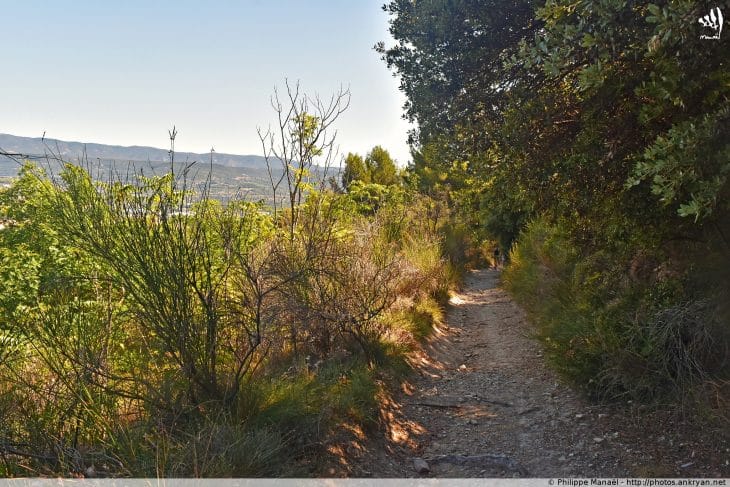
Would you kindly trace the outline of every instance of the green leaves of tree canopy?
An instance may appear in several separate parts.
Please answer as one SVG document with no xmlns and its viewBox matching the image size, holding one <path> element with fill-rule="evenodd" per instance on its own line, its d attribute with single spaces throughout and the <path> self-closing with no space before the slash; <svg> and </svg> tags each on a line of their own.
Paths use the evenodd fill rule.
<svg viewBox="0 0 730 487">
<path fill-rule="evenodd" d="M 580 220 L 591 225 L 609 214 L 623 215 L 631 225 L 648 219 L 663 221 L 666 231 L 692 223 L 673 217 L 687 215 L 698 221 L 727 210 L 727 115 L 724 109 L 730 97 L 729 53 L 719 42 L 700 39 L 701 28 L 696 20 L 705 14 L 706 4 L 689 0 L 661 3 L 619 0 L 549 0 L 542 4 L 488 1 L 404 0 L 388 2 L 384 9 L 391 14 L 391 31 L 398 44 L 393 47 L 377 46 L 389 66 L 399 72 L 407 99 L 407 116 L 419 123 L 418 150 L 428 152 L 428 143 L 446 137 L 438 146 L 449 147 L 436 166 L 417 162 L 422 184 L 429 179 L 434 184 L 459 179 L 447 173 L 456 170 L 455 161 L 466 161 L 467 171 L 483 170 L 476 180 L 491 181 L 482 191 L 489 193 L 506 186 L 519 207 Z"/>
<path fill-rule="evenodd" d="M 389 47 L 380 42 L 376 47 L 388 65 L 400 74 L 401 88 L 408 98 L 405 106 L 407 118 L 419 123 L 419 131 L 411 136 L 412 142 L 426 142 L 440 134 L 450 133 L 457 126 L 481 126 L 487 121 L 499 120 L 505 101 L 505 92 L 514 81 L 517 72 L 503 69 L 502 56 L 515 50 L 520 41 L 531 34 L 539 25 L 533 17 L 533 2 L 526 0 L 393 0 L 382 8 L 391 15 L 390 32 L 398 44 Z"/>
<path fill-rule="evenodd" d="M 365 159 L 365 164 L 370 174 L 371 182 L 384 185 L 393 185 L 399 182 L 396 166 L 388 151 L 380 146 L 375 146 L 367 155 Z"/>
<path fill-rule="evenodd" d="M 730 111 L 726 105 L 715 113 L 703 115 L 698 123 L 687 121 L 675 125 L 664 135 L 660 135 L 644 152 L 627 183 L 627 188 L 639 184 L 645 180 L 650 181 L 652 193 L 657 196 L 664 205 L 679 205 L 678 214 L 683 217 L 690 216 L 696 221 L 709 217 L 718 206 L 723 210 L 727 210 L 728 192 L 728 178 L 730 171 L 730 136 L 728 129 L 730 122 Z"/>
<path fill-rule="evenodd" d="M 375 146 L 366 156 L 364 160 L 359 154 L 349 153 L 345 160 L 345 166 L 342 177 L 343 187 L 348 188 L 353 181 L 360 181 L 364 183 L 373 183 L 386 186 L 398 184 L 400 180 L 396 166 L 388 151 L 380 146 Z"/>
<path fill-rule="evenodd" d="M 629 188 L 647 179 L 662 204 L 672 204 L 680 216 L 694 216 L 697 221 L 711 214 L 727 185 L 728 134 L 726 105 L 730 91 L 727 50 L 701 39 L 697 20 L 703 13 L 704 4 L 690 1 L 670 2 L 665 5 L 620 0 L 570 1 L 550 0 L 536 13 L 546 26 L 531 44 L 523 45 L 522 60 L 526 66 L 540 67 L 547 78 L 537 93 L 548 94 L 552 83 L 569 83 L 569 97 L 573 102 L 555 106 L 550 110 L 553 120 L 569 120 L 576 135 L 573 143 L 567 144 L 574 157 L 580 155 L 602 187 L 588 185 L 595 194 L 620 194 L 622 181 Z M 552 159 L 566 159 L 567 155 L 553 152 Z M 540 151 L 550 157 L 550 143 Z M 570 167 L 567 175 L 573 179 L 576 175 Z M 650 205 L 643 212 L 654 212 Z"/>
<path fill-rule="evenodd" d="M 359 154 L 349 153 L 348 154 L 345 160 L 345 167 L 343 171 L 342 180 L 343 186 L 348 189 L 353 181 L 361 181 L 365 183 L 369 183 L 371 179 L 369 170 L 365 165 L 363 158 Z"/>
</svg>

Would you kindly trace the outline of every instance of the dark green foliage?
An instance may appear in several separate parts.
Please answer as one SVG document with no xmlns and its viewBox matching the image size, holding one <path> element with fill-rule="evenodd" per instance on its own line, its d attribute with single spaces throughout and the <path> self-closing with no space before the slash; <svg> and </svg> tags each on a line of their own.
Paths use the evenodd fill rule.
<svg viewBox="0 0 730 487">
<path fill-rule="evenodd" d="M 383 7 L 391 14 L 391 32 L 398 43 L 392 47 L 378 46 L 389 66 L 401 75 L 408 116 L 418 122 L 409 184 L 448 202 L 475 233 L 508 249 L 516 239 L 515 261 L 506 276 L 513 293 L 531 310 L 557 366 L 597 395 L 633 394 L 644 399 L 658 393 L 676 394 L 727 382 L 727 371 L 709 358 L 727 353 L 727 295 L 716 291 L 730 288 L 729 275 L 708 270 L 730 267 L 730 164 L 728 53 L 721 42 L 700 38 L 709 32 L 697 22 L 715 5 L 694 1 L 649 3 L 614 0 L 552 0 L 534 3 L 431 1 L 393 1 Z M 730 5 L 722 1 L 717 6 L 726 14 Z"/>
<path fill-rule="evenodd" d="M 551 361 L 560 370 L 592 394 L 605 398 L 630 397 L 645 401 L 691 402 L 698 383 L 727 380 L 730 375 L 730 367 L 725 359 L 730 348 L 730 335 L 716 293 L 708 293 L 704 296 L 688 294 L 684 283 L 676 276 L 652 268 L 638 269 L 654 259 L 646 252 L 630 261 L 625 254 L 601 252 L 583 254 L 571 240 L 563 225 L 554 226 L 541 219 L 531 223 L 512 252 L 511 263 L 504 276 L 504 282 L 535 320 Z"/>
<path fill-rule="evenodd" d="M 451 134 L 457 126 L 472 127 L 479 132 L 485 123 L 496 121 L 501 117 L 500 108 L 504 103 L 504 89 L 510 85 L 512 77 L 501 69 L 503 51 L 515 50 L 521 39 L 529 37 L 538 24 L 533 20 L 532 1 L 474 0 L 429 0 L 423 1 L 395 0 L 384 5 L 383 9 L 391 15 L 390 32 L 397 42 L 395 46 L 378 45 L 377 49 L 390 67 L 397 70 L 401 78 L 401 88 L 407 97 L 405 109 L 410 120 L 419 122 L 419 132 L 412 135 L 424 144 L 443 134 Z M 484 147 L 486 140 L 476 137 L 468 142 L 473 147 Z"/>
</svg>

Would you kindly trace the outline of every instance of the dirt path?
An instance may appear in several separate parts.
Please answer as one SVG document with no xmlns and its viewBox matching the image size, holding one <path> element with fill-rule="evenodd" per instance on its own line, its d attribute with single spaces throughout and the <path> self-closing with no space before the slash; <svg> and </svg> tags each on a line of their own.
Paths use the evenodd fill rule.
<svg viewBox="0 0 730 487">
<path fill-rule="evenodd" d="M 725 459 L 730 457 L 728 445 L 717 439 L 688 434 L 680 423 L 672 423 L 670 432 L 657 419 L 647 426 L 641 416 L 590 404 L 557 377 L 546 365 L 538 342 L 530 337 L 531 331 L 522 312 L 498 285 L 498 272 L 491 270 L 478 270 L 467 276 L 463 292 L 453 297 L 447 315 L 447 326 L 434 337 L 418 367 L 419 373 L 393 400 L 386 418 L 388 439 L 365 444 L 349 473 L 354 476 L 393 477 L 544 477 L 727 476 L 730 472 Z"/>
</svg>

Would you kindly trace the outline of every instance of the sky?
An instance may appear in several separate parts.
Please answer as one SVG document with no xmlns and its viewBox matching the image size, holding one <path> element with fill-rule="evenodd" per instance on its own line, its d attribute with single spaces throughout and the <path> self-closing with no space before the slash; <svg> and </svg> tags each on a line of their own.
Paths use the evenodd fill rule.
<svg viewBox="0 0 730 487">
<path fill-rule="evenodd" d="M 303 92 L 328 97 L 341 86 L 351 89 L 351 105 L 335 125 L 340 153 L 365 153 L 377 144 L 385 147 L 402 166 L 410 159 L 406 140 L 409 124 L 401 118 L 404 100 L 397 81 L 372 47 L 377 41 L 393 42 L 387 31 L 388 19 L 377 0 L 163 0 L 88 1 L 84 0 L 22 1 L 1 0 L 3 27 L 0 31 L 0 133 L 34 137 L 42 136 L 63 140 L 120 145 L 145 145 L 168 148 L 168 129 L 177 126 L 176 150 L 205 153 L 212 147 L 221 153 L 262 154 L 256 127 L 266 128 L 277 120 L 269 102 L 275 86 L 282 89 L 286 79 L 300 82 Z"/>
</svg>

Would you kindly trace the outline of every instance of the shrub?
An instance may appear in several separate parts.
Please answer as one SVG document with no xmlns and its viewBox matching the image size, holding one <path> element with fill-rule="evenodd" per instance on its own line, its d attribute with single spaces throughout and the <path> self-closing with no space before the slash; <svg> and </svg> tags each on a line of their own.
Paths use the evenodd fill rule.
<svg viewBox="0 0 730 487">
<path fill-rule="evenodd" d="M 627 395 L 644 401 L 669 399 L 676 404 L 708 383 L 727 380 L 730 370 L 725 358 L 730 345 L 726 316 L 721 312 L 720 301 L 703 292 L 704 298 L 693 298 L 685 281 L 652 266 L 645 277 L 632 277 L 633 261 L 607 245 L 588 254 L 578 249 L 561 224 L 552 224 L 543 218 L 529 224 L 512 250 L 510 264 L 503 275 L 504 283 L 537 324 L 538 336 L 544 341 L 550 360 L 558 370 L 596 396 L 614 398 Z M 644 261 L 653 261 L 648 250 L 640 252 Z"/>
<path fill-rule="evenodd" d="M 0 196 L 0 208 L 19 223 L 0 232 L 0 290 L 0 453 L 6 454 L 3 473 L 80 474 L 93 465 L 99 475 L 200 476 L 307 474 L 306 464 L 338 423 L 376 424 L 379 382 L 392 371 L 401 372 L 412 341 L 424 338 L 441 318 L 439 303 L 455 280 L 443 245 L 450 219 L 435 211 L 422 218 L 421 208 L 436 208 L 424 199 L 405 205 L 410 196 L 395 187 L 370 215 L 362 215 L 350 196 L 311 191 L 295 212 L 278 211 L 273 217 L 259 205 L 232 200 L 223 204 L 210 199 L 206 187 L 194 194 L 183 174 L 126 181 L 97 182 L 83 169 L 68 166 L 60 183 L 34 173 Z M 454 253 L 466 234 L 459 229 L 450 244 Z"/>
</svg>

